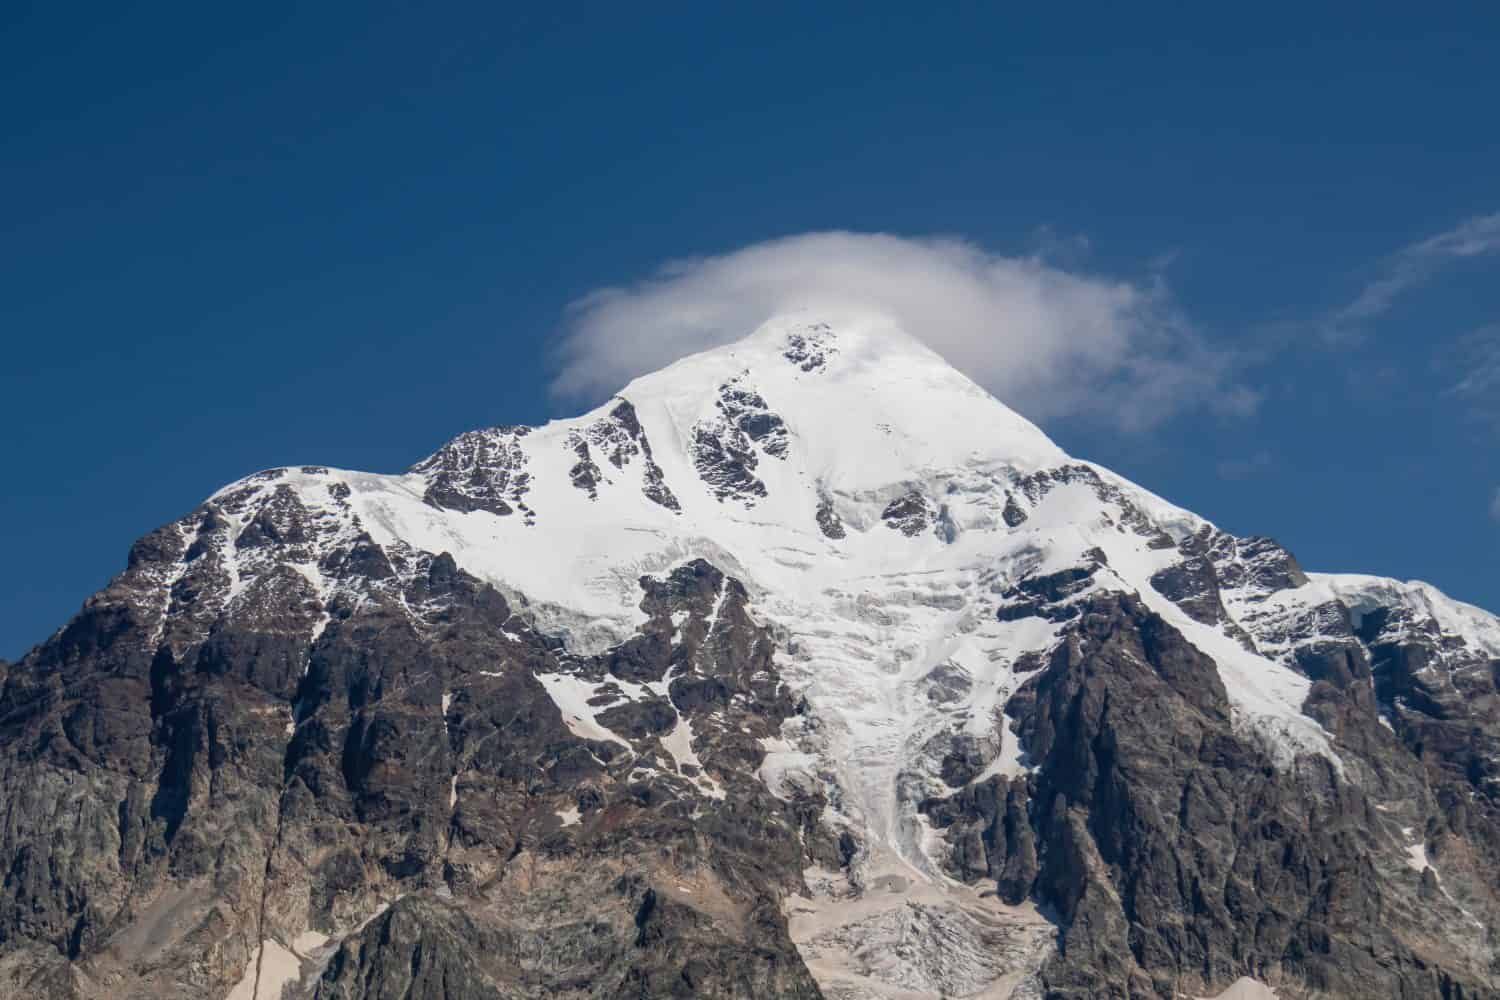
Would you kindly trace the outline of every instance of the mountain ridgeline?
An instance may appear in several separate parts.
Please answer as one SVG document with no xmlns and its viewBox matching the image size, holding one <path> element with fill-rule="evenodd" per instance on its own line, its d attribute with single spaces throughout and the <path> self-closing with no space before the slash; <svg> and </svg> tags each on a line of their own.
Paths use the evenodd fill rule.
<svg viewBox="0 0 1500 1000">
<path fill-rule="evenodd" d="M 1418 583 L 1307 572 L 1274 540 L 1234 536 L 1095 465 L 1075 459 L 901 330 L 876 318 L 782 316 L 745 338 L 638 379 L 594 412 L 541 426 L 471 430 L 398 476 L 304 466 L 252 474 L 134 544 L 125 570 L 47 641 L 1 671 L 0 996 L 50 998 L 437 1000 L 696 997 L 729 998 L 1497 998 L 1500 989 L 1500 620 Z"/>
</svg>

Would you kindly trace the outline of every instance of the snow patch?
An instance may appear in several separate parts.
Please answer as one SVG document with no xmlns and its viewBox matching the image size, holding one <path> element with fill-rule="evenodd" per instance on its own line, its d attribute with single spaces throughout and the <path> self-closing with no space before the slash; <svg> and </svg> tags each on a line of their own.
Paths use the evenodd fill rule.
<svg viewBox="0 0 1500 1000">
<path fill-rule="evenodd" d="M 280 1000 L 284 986 L 299 981 L 301 965 L 298 955 L 275 940 L 270 938 L 263 940 L 253 956 L 243 977 L 231 990 L 225 1000 Z"/>
<path fill-rule="evenodd" d="M 589 699 L 597 695 L 606 682 L 593 683 L 568 674 L 537 673 L 537 677 L 562 714 L 564 722 L 575 735 L 583 739 L 601 742 L 615 742 L 631 750 L 630 742 L 596 721 L 596 715 L 608 706 L 597 708 L 588 704 Z"/>
<path fill-rule="evenodd" d="M 309 929 L 300 934 L 292 943 L 291 947 L 294 952 L 304 957 L 308 957 L 326 945 L 331 940 L 328 936 L 317 931 Z"/>
<path fill-rule="evenodd" d="M 1430 866 L 1425 846 L 1425 842 L 1422 838 L 1418 837 L 1415 842 L 1406 846 L 1404 852 L 1407 865 L 1414 871 L 1420 873 Z M 1411 839 L 1414 835 L 1414 827 L 1403 827 L 1401 831 L 1402 838 Z"/>
<path fill-rule="evenodd" d="M 1249 977 L 1242 977 L 1224 991 L 1211 997 L 1201 997 L 1196 1000 L 1277 1000 L 1278 993 L 1271 987 L 1259 980 Z"/>
<path fill-rule="evenodd" d="M 683 774 L 685 768 L 690 767 L 696 769 L 696 775 L 690 778 L 700 789 L 711 798 L 722 800 L 727 796 L 722 786 L 704 767 L 692 747 L 693 733 L 691 722 L 679 712 L 676 724 L 671 732 L 662 739 L 662 745 L 674 758 L 679 774 Z"/>
</svg>

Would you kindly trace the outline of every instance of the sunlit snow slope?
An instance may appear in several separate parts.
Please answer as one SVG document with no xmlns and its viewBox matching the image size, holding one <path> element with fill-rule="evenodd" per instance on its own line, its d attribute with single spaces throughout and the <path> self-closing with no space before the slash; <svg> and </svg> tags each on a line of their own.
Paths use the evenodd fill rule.
<svg viewBox="0 0 1500 1000">
<path fill-rule="evenodd" d="M 590 649 L 629 635 L 640 619 L 638 577 L 702 556 L 743 579 L 764 616 L 788 632 L 789 668 L 827 725 L 820 760 L 837 768 L 851 819 L 882 837 L 901 858 L 928 871 L 910 803 L 924 795 L 920 748 L 934 734 L 960 719 L 978 738 L 996 738 L 995 714 L 1019 682 L 1015 660 L 1052 644 L 1059 625 L 1038 617 L 995 621 L 996 597 L 1021 578 L 1084 565 L 1101 552 L 1106 567 L 1092 586 L 1136 592 L 1215 660 L 1245 726 L 1274 734 L 1279 753 L 1330 751 L 1318 725 L 1299 711 L 1309 682 L 1285 666 L 1252 651 L 1230 631 L 1197 621 L 1151 586 L 1151 576 L 1181 558 L 1157 533 L 1181 541 L 1209 528 L 1206 522 L 1095 466 L 1073 461 L 1041 432 L 905 333 L 874 317 L 827 322 L 785 316 L 733 345 L 692 356 L 642 378 L 590 414 L 537 427 L 471 431 L 401 477 L 318 469 L 284 474 L 324 507 L 330 477 L 349 486 L 348 501 L 377 542 L 452 554 L 463 568 L 531 601 L 541 619 Z M 967 694 L 954 702 L 927 697 L 935 667 L 963 675 Z M 1002 774 L 1024 766 L 1013 743 L 991 748 Z M 795 752 L 767 765 L 773 776 L 809 761 Z"/>
</svg>

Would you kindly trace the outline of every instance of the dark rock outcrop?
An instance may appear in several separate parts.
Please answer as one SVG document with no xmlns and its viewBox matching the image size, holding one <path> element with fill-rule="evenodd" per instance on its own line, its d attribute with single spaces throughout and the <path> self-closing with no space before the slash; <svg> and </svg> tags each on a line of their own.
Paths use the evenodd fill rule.
<svg viewBox="0 0 1500 1000">
<path fill-rule="evenodd" d="M 1098 592 L 1075 599 L 1080 574 L 1039 578 L 1027 587 L 1033 614 L 1056 617 L 1055 604 L 1072 602 L 1068 637 L 1011 700 L 1006 709 L 1038 771 L 1023 779 L 989 778 L 922 807 L 951 845 L 950 869 L 959 878 L 992 880 L 1008 901 L 1032 896 L 1054 907 L 1062 930 L 1058 953 L 1042 971 L 1049 998 L 1193 996 L 1245 974 L 1280 983 L 1288 996 L 1495 996 L 1487 962 L 1445 940 L 1445 930 L 1472 918 L 1431 876 L 1378 877 L 1375 869 L 1393 865 L 1392 822 L 1374 797 L 1430 809 L 1428 766 L 1376 732 L 1369 669 L 1358 646 L 1328 644 L 1298 659 L 1315 684 L 1308 710 L 1324 702 L 1343 718 L 1366 720 L 1342 741 L 1377 770 L 1356 787 L 1327 760 L 1309 755 L 1283 770 L 1231 725 L 1232 710 L 1213 663 L 1133 596 Z M 1488 832 L 1468 843 L 1495 843 Z"/>
<path fill-rule="evenodd" d="M 829 358 L 837 353 L 832 329 L 826 323 L 814 323 L 809 325 L 801 332 L 794 332 L 788 336 L 783 356 L 804 372 L 820 372 L 826 365 Z"/>
<path fill-rule="evenodd" d="M 733 498 L 748 507 L 767 494 L 765 483 L 755 474 L 761 454 L 784 460 L 789 440 L 785 424 L 780 416 L 771 411 L 759 393 L 738 377 L 719 386 L 716 402 L 717 417 L 694 425 L 690 451 L 693 462 L 700 478 L 720 501 Z"/>
<path fill-rule="evenodd" d="M 526 456 L 519 442 L 531 431 L 526 427 L 501 427 L 470 432 L 459 436 L 410 471 L 427 477 L 426 501 L 437 508 L 464 511 L 482 510 L 502 516 L 508 515 L 523 504 L 530 478 L 525 470 Z"/>
<path fill-rule="evenodd" d="M 815 515 L 815 519 L 821 532 L 829 539 L 837 540 L 846 537 L 846 530 L 842 521 L 834 507 L 831 497 L 823 496 L 820 500 Z"/>
<path fill-rule="evenodd" d="M 652 453 L 650 443 L 631 403 L 620 397 L 607 416 L 595 421 L 582 430 L 569 435 L 568 444 L 578 459 L 569 472 L 574 487 L 587 492 L 591 499 L 597 499 L 599 484 L 605 480 L 605 474 L 592 458 L 596 451 L 614 470 L 623 471 L 638 460 L 641 465 L 641 489 L 644 496 L 656 503 L 673 511 L 680 511 L 680 503 L 665 482 L 664 476 Z"/>
<path fill-rule="evenodd" d="M 234 986 L 279 973 L 276 958 L 302 940 L 300 997 L 705 996 L 818 996 L 778 908 L 808 863 L 839 859 L 837 841 L 817 823 L 825 804 L 813 791 L 789 802 L 772 798 L 756 776 L 767 738 L 797 709 L 777 677 L 769 634 L 749 617 L 745 589 L 702 560 L 641 584 L 649 622 L 635 639 L 598 657 L 570 658 L 516 615 L 504 597 L 459 569 L 452 558 L 381 547 L 275 490 L 226 495 L 134 547 L 129 568 L 67 627 L 4 672 L 0 698 L 0 776 L 9 797 L 0 839 L 0 992 L 16 997 L 223 996 Z M 605 697 L 591 730 L 561 712 L 546 683 L 587 683 Z M 323 593 L 287 566 L 317 542 L 334 585 Z M 639 698 L 615 680 L 662 685 L 663 694 Z M 240 553 L 231 574 L 222 553 Z"/>
<path fill-rule="evenodd" d="M 889 502 L 883 510 L 881 517 L 888 527 L 910 537 L 921 534 L 931 526 L 934 517 L 934 513 L 928 500 L 920 491 L 913 490 L 905 493 Z"/>
</svg>

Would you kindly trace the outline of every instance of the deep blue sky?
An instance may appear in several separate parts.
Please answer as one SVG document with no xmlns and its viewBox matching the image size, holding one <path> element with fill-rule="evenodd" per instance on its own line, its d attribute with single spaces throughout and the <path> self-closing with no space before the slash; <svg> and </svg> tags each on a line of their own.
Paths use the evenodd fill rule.
<svg viewBox="0 0 1500 1000">
<path fill-rule="evenodd" d="M 1 656 L 15 657 L 55 628 L 119 568 L 134 537 L 186 511 L 219 485 L 259 468 L 306 461 L 394 472 L 469 426 L 538 421 L 575 407 L 547 394 L 563 306 L 592 288 L 647 276 L 661 261 L 820 228 L 964 236 L 998 252 L 1029 252 L 1044 234 L 1088 246 L 1077 267 L 1136 280 L 1162 266 L 1176 304 L 1205 338 L 1250 358 L 1242 377 L 1266 393 L 1255 416 L 1228 420 L 1193 411 L 1143 434 L 1064 419 L 1047 427 L 1069 451 L 1101 462 L 1237 532 L 1278 536 L 1310 567 L 1426 578 L 1460 598 L 1500 609 L 1500 526 L 1489 512 L 1500 480 L 1500 381 L 1449 390 L 1500 352 L 1499 254 L 1454 257 L 1402 250 L 1500 211 L 1500 7 L 1475 4 L 1446 21 L 1434 4 L 1385 14 L 1366 5 L 1249 6 L 1241 12 L 1059 6 L 1052 16 L 971 8 L 960 14 L 803 5 L 726 15 L 704 4 L 655 12 L 617 3 L 566 17 L 495 5 L 100 5 L 8 4 L 0 11 L 0 332 L 0 446 Z M 1334 339 L 1329 319 L 1395 272 L 1412 278 L 1388 304 Z"/>
</svg>

